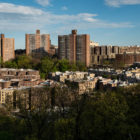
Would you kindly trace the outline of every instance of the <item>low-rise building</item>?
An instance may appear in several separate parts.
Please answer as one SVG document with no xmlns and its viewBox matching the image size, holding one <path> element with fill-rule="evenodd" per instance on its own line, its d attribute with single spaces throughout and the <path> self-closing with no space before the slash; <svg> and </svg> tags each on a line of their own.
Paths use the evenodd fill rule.
<svg viewBox="0 0 140 140">
<path fill-rule="evenodd" d="M 30 69 L 13 69 L 5 68 L 1 68 L 0 71 L 0 79 L 9 80 L 14 79 L 18 79 L 22 80 L 27 79 L 40 79 L 40 76 L 39 71 Z"/>
<path fill-rule="evenodd" d="M 4 88 L 6 89 L 1 89 L 0 92 L 0 104 L 5 104 L 7 100 L 8 103 L 9 102 L 13 102 L 13 95 L 14 89 L 12 88 Z"/>
<path fill-rule="evenodd" d="M 2 79 L 0 79 L 0 89 L 2 89 L 10 87 L 11 83 L 10 81 L 6 81 Z"/>
<path fill-rule="evenodd" d="M 128 81 L 130 83 L 140 83 L 140 69 L 138 68 L 135 69 L 133 68 L 131 69 L 125 70 L 119 75 L 120 79 L 124 81 Z"/>
<path fill-rule="evenodd" d="M 95 87 L 96 82 L 97 82 L 96 78 L 94 78 L 95 76 L 95 74 L 87 72 L 82 72 L 76 71 L 78 72 L 72 72 L 66 71 L 65 73 L 59 72 L 51 73 L 49 74 L 49 78 L 55 81 L 60 82 L 67 85 L 69 87 L 70 87 L 79 92 L 79 94 L 84 94 L 82 93 L 88 92 L 94 89 Z"/>
<path fill-rule="evenodd" d="M 23 86 L 28 87 L 32 87 L 38 85 L 40 82 L 40 80 L 36 80 L 32 79 L 33 80 L 25 80 L 19 81 L 19 82 L 18 86 L 21 87 Z"/>
<path fill-rule="evenodd" d="M 96 86 L 97 80 L 98 82 L 97 78 L 93 78 L 95 79 L 85 80 L 73 80 L 67 79 L 65 82 L 67 86 L 72 88 L 72 90 L 76 90 L 79 94 L 89 93 L 89 92 L 93 91 L 93 90 Z"/>
<path fill-rule="evenodd" d="M 89 72 L 95 74 L 95 76 L 105 76 L 103 75 L 110 76 L 116 76 L 122 72 L 123 71 L 113 69 L 111 68 L 104 68 L 92 69 L 92 68 L 88 70 Z"/>
<path fill-rule="evenodd" d="M 86 79 L 92 77 L 90 78 L 94 78 L 95 75 L 93 73 L 83 72 L 77 72 L 79 71 L 75 72 L 71 72 L 67 71 L 65 73 L 59 72 L 50 73 L 48 77 L 50 79 L 60 82 L 65 83 L 65 80 L 68 79 L 75 80 L 79 80 Z"/>
<path fill-rule="evenodd" d="M 100 77 L 98 83 L 97 87 L 99 88 L 97 89 L 104 90 L 111 90 L 118 87 L 125 87 L 131 85 L 131 84 L 126 81 L 117 80 L 113 80 Z"/>
</svg>

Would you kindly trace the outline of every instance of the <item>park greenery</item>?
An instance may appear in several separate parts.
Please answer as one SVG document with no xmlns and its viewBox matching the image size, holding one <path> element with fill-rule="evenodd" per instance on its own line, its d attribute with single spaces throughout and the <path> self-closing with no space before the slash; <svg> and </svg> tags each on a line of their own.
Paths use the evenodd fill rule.
<svg viewBox="0 0 140 140">
<path fill-rule="evenodd" d="M 32 103 L 32 108 L 28 109 L 24 105 L 21 101 L 18 101 L 17 105 L 20 109 L 19 115 L 14 115 L 7 111 L 6 108 L 0 110 L 0 139 L 3 140 L 139 140 L 140 138 L 140 91 L 140 85 L 127 88 L 119 88 L 114 91 L 93 91 L 90 95 L 86 94 L 86 93 L 80 96 L 75 91 L 69 90 L 65 87 L 61 88 L 61 87 L 46 88 L 41 90 L 37 89 L 32 90 L 32 94 L 34 97 L 34 103 Z"/>
<path fill-rule="evenodd" d="M 78 62 L 74 63 L 70 62 L 66 59 L 59 60 L 57 57 L 55 57 L 47 55 L 46 56 L 30 55 L 28 56 L 24 54 L 19 54 L 21 55 L 16 55 L 16 58 L 12 60 L 5 62 L 0 61 L 1 67 L 6 68 L 26 69 L 32 69 L 39 70 L 41 78 L 46 79 L 49 73 L 50 72 L 54 72 L 58 71 L 62 72 L 69 71 L 87 71 L 87 67 L 81 62 Z M 116 69 L 124 69 L 125 67 L 125 66 L 121 61 L 118 65 L 115 60 L 104 60 L 103 63 L 104 64 L 100 67 L 110 67 Z M 104 78 L 108 78 L 117 79 L 117 77 L 109 77 L 105 75 Z M 94 67 L 96 68 L 98 66 L 93 66 L 94 69 Z"/>
<path fill-rule="evenodd" d="M 8 61 L 4 63 L 1 63 L 1 66 L 5 68 L 15 68 L 32 69 L 39 70 L 40 72 L 41 78 L 46 78 L 49 72 L 54 72 L 59 71 L 63 72 L 68 71 L 85 71 L 88 69 L 80 62 L 75 63 L 77 64 L 71 63 L 67 60 L 66 59 L 58 60 L 57 58 L 49 57 L 51 56 L 46 56 L 41 58 L 23 55 L 18 55 L 14 60 Z"/>
</svg>

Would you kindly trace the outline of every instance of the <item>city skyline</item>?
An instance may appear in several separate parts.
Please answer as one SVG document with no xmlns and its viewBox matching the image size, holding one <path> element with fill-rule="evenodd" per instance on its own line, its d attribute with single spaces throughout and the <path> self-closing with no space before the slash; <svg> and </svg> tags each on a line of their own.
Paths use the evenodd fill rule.
<svg viewBox="0 0 140 140">
<path fill-rule="evenodd" d="M 70 0 L 29 0 L 31 1 L 21 0 L 19 1 L 15 0 L 11 2 L 10 0 L 0 0 L 0 12 L 1 18 L 0 29 L 1 33 L 7 34 L 5 36 L 15 38 L 15 49 L 25 49 L 25 33 L 34 33 L 35 29 L 40 29 L 42 33 L 49 34 L 52 42 L 52 44 L 58 45 L 58 35 L 68 34 L 72 29 L 77 29 L 79 34 L 90 34 L 92 41 L 98 42 L 102 45 L 140 45 L 140 39 L 139 41 L 140 31 L 140 19 L 138 14 L 140 11 L 140 0 L 97 0 L 91 1 L 93 0 L 76 0 L 78 1 Z"/>
</svg>

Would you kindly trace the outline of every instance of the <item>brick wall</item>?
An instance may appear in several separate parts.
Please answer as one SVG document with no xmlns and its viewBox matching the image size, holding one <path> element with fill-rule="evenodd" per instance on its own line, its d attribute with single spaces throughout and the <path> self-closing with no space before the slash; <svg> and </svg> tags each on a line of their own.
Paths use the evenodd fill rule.
<svg viewBox="0 0 140 140">
<path fill-rule="evenodd" d="M 90 36 L 85 34 L 86 35 L 77 35 L 77 31 L 76 30 L 72 30 L 72 34 L 68 35 L 58 36 L 58 53 L 59 59 L 67 59 L 71 62 L 74 62 L 79 61 L 83 63 L 87 66 L 89 66 L 90 62 Z"/>
<path fill-rule="evenodd" d="M 49 53 L 51 44 L 50 41 L 51 43 L 50 39 L 50 35 L 48 34 L 42 34 L 41 36 L 39 29 L 38 31 L 37 29 L 36 34 L 26 34 L 26 44 L 25 42 L 26 46 L 26 55 L 28 55 L 32 53 L 38 53 L 40 54 L 45 53 Z"/>
<path fill-rule="evenodd" d="M 135 62 L 140 62 L 140 54 L 134 54 L 136 53 L 129 54 L 123 53 L 125 54 L 117 54 L 116 57 L 116 62 L 118 63 L 122 62 L 122 63 L 127 65 L 131 65 Z"/>
<path fill-rule="evenodd" d="M 1 45 L 0 49 L 1 47 L 1 54 L 3 62 L 5 62 L 15 58 L 15 40 L 12 38 L 4 38 L 4 35 L 1 39 L 1 43 L 0 43 Z"/>
</svg>

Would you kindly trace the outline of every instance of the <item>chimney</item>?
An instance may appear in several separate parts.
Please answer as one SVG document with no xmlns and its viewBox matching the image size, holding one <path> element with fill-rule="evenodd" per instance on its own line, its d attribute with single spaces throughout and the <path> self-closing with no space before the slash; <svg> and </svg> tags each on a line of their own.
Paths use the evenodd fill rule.
<svg viewBox="0 0 140 140">
<path fill-rule="evenodd" d="M 40 34 L 40 30 L 36 30 L 36 34 Z"/>
<path fill-rule="evenodd" d="M 77 34 L 77 30 L 75 29 L 76 30 L 72 30 L 72 34 Z"/>
<path fill-rule="evenodd" d="M 3 34 L 1 34 L 1 38 L 5 38 L 5 35 Z"/>
</svg>

